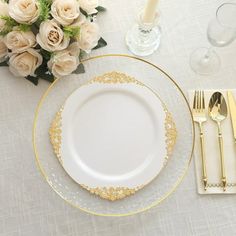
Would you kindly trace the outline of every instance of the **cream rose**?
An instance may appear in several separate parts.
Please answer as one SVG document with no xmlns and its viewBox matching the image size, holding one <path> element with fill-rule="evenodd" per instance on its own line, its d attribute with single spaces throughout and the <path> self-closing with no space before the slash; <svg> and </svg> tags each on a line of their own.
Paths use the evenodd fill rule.
<svg viewBox="0 0 236 236">
<path fill-rule="evenodd" d="M 99 38 L 100 38 L 99 33 L 99 28 L 97 24 L 93 22 L 85 22 L 87 23 L 82 24 L 80 30 L 80 34 L 77 39 L 78 43 L 79 43 L 79 47 L 83 50 L 88 52 L 97 45 Z"/>
<path fill-rule="evenodd" d="M 1 12 L 1 16 L 8 16 L 9 15 L 8 12 L 8 5 L 5 1 L 1 0 L 0 1 L 0 6 Z"/>
<path fill-rule="evenodd" d="M 81 8 L 89 14 L 92 14 L 97 13 L 97 10 L 94 8 L 98 7 L 98 0 L 79 0 L 79 4 Z"/>
<path fill-rule="evenodd" d="M 24 32 L 16 30 L 11 31 L 13 32 L 8 33 L 5 37 L 4 41 L 8 48 L 14 53 L 19 53 L 24 51 L 28 49 L 29 48 L 36 46 L 36 39 L 34 34 L 30 31 Z"/>
<path fill-rule="evenodd" d="M 37 0 L 10 0 L 9 3 L 9 15 L 19 23 L 26 24 L 31 24 L 35 22 L 38 18 L 40 13 L 39 9 L 39 5 Z"/>
<path fill-rule="evenodd" d="M 76 70 L 79 64 L 79 57 L 80 51 L 78 43 L 74 42 L 66 49 L 62 51 L 56 52 L 52 57 L 48 63 L 48 66 L 49 68 L 52 72 L 55 77 L 59 77 L 68 75 L 72 73 L 72 72 Z"/>
<path fill-rule="evenodd" d="M 8 13 L 8 5 L 7 3 L 2 1 L 3 0 L 0 0 L 0 12 L 1 10 L 0 15 L 2 16 L 6 16 L 10 15 Z M 1 32 L 4 28 L 5 26 L 5 20 L 1 19 L 0 20 L 0 30 Z"/>
<path fill-rule="evenodd" d="M 48 20 L 43 22 L 42 22 L 40 26 L 39 32 L 36 37 L 36 39 L 40 46 L 44 49 L 52 52 L 62 50 L 68 47 L 70 39 L 69 37 L 65 37 L 63 32 L 62 30 L 55 20 Z"/>
<path fill-rule="evenodd" d="M 79 17 L 80 13 L 79 5 L 77 0 L 55 0 L 51 6 L 51 14 L 55 20 L 59 23 L 64 26 L 67 26 L 71 24 Z"/>
<path fill-rule="evenodd" d="M 79 27 L 86 22 L 86 17 L 82 14 L 81 13 L 74 23 L 69 26 L 73 27 Z"/>
<path fill-rule="evenodd" d="M 8 49 L 4 42 L 2 37 L 0 37 L 0 63 L 4 61 L 5 61 L 6 58 L 8 54 Z"/>
<path fill-rule="evenodd" d="M 30 49 L 26 49 L 28 50 L 24 52 L 19 54 L 12 54 L 9 61 L 9 69 L 13 74 L 14 76 L 21 77 L 25 77 L 30 76 L 28 75 L 34 76 L 35 71 L 42 63 L 43 58 L 42 57 L 37 51 L 31 48 Z"/>
</svg>

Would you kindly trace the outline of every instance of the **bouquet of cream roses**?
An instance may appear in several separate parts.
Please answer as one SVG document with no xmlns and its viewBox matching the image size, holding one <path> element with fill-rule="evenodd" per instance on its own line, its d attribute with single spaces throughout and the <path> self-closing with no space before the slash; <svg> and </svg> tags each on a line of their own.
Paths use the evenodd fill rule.
<svg viewBox="0 0 236 236">
<path fill-rule="evenodd" d="M 89 53 L 91 50 L 106 46 L 106 41 L 99 36 L 99 30 L 98 26 L 94 21 L 99 12 L 105 11 L 105 8 L 98 6 L 98 0 L 10 0 L 8 1 L 0 0 L 0 66 L 9 66 L 9 70 L 16 76 L 26 78 L 37 86 L 39 78 L 53 82 L 55 77 L 60 77 L 76 73 L 84 73 L 83 65 L 79 62 L 85 53 Z"/>
</svg>

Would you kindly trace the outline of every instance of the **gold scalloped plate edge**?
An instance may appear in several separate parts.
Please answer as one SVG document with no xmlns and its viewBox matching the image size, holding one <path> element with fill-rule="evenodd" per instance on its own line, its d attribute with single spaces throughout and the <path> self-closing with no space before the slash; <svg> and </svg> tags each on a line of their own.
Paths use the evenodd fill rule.
<svg viewBox="0 0 236 236">
<path fill-rule="evenodd" d="M 176 87 L 181 94 L 185 101 L 188 108 L 191 119 L 192 127 L 192 133 L 193 135 L 191 153 L 188 162 L 182 176 L 179 178 L 173 186 L 173 188 L 162 197 L 155 201 L 153 203 L 146 207 L 136 211 L 126 213 L 114 214 L 96 213 L 98 212 L 91 211 L 74 204 L 68 200 L 55 189 L 51 182 L 48 178 L 40 163 L 37 149 L 36 140 L 36 126 L 38 118 L 38 114 L 41 107 L 44 101 L 49 93 L 53 87 L 61 78 L 56 78 L 56 80 L 47 88 L 45 92 L 42 96 L 36 108 L 35 113 L 33 125 L 33 130 L 32 135 L 34 152 L 36 160 L 37 165 L 42 175 L 45 179 L 51 188 L 65 201 L 70 205 L 92 215 L 100 216 L 117 217 L 129 216 L 144 212 L 156 206 L 166 199 L 175 191 L 186 175 L 190 165 L 193 155 L 194 148 L 195 142 L 195 134 L 193 117 L 191 111 L 188 101 L 183 91 L 170 75 L 165 72 L 164 70 L 152 63 L 140 58 L 134 56 L 123 54 L 105 54 L 101 55 L 92 57 L 82 60 L 83 63 L 97 59 L 101 58 L 112 57 L 122 57 L 137 60 L 145 63 L 155 68 L 163 73 Z M 153 91 L 150 87 L 149 89 Z"/>
</svg>

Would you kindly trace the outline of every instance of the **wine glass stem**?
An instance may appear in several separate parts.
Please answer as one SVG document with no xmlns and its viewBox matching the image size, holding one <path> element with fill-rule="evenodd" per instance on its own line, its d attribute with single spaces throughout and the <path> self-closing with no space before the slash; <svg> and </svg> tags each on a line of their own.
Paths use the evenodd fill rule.
<svg viewBox="0 0 236 236">
<path fill-rule="evenodd" d="M 213 54 L 212 51 L 213 53 L 213 48 L 212 47 L 208 47 L 210 48 L 207 48 L 207 50 L 204 56 L 201 60 L 200 62 L 202 66 L 203 65 L 205 66 L 208 65 L 210 62 Z"/>
<path fill-rule="evenodd" d="M 211 55 L 211 53 L 213 49 L 211 47 L 209 48 L 208 49 L 204 57 L 205 60 L 209 60 L 209 59 Z"/>
</svg>

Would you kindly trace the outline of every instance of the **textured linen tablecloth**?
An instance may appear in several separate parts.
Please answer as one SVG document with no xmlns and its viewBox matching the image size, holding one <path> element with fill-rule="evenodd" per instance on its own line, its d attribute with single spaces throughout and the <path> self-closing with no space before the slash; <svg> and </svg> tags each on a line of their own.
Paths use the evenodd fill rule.
<svg viewBox="0 0 236 236">
<path fill-rule="evenodd" d="M 0 68 L 0 75 L 0 180 L 0 235 L 9 236 L 21 235 L 25 236 L 42 235 L 46 236 L 59 235 L 98 236 L 119 236 L 192 235 L 236 235 L 236 196 L 201 196 L 197 194 L 193 161 L 184 180 L 176 191 L 160 205 L 144 213 L 128 217 L 118 218 L 112 218 L 92 216 L 70 206 L 61 199 L 48 185 L 43 179 L 36 166 L 32 144 L 32 128 L 35 108 L 40 98 L 49 84 L 42 80 L 36 88 L 28 82 L 13 77 L 6 68 Z M 196 48 L 200 46 L 209 46 L 206 37 L 207 22 L 213 17 L 217 6 L 224 2 L 217 0 L 161 0 L 160 6 L 161 10 L 162 41 L 159 51 L 146 59 L 158 65 L 169 73 L 183 89 L 186 94 L 188 89 L 201 88 L 236 88 L 236 41 L 227 47 L 216 49 L 222 60 L 222 66 L 218 74 L 212 77 L 202 77 L 193 73 L 189 66 L 189 54 Z M 100 23 L 103 37 L 108 41 L 108 47 L 95 51 L 93 55 L 109 53 L 129 53 L 124 42 L 125 33 L 134 22 L 136 13 L 144 1 L 132 0 L 105 0 L 100 3 L 108 8 L 108 12 L 98 19 Z"/>
</svg>

